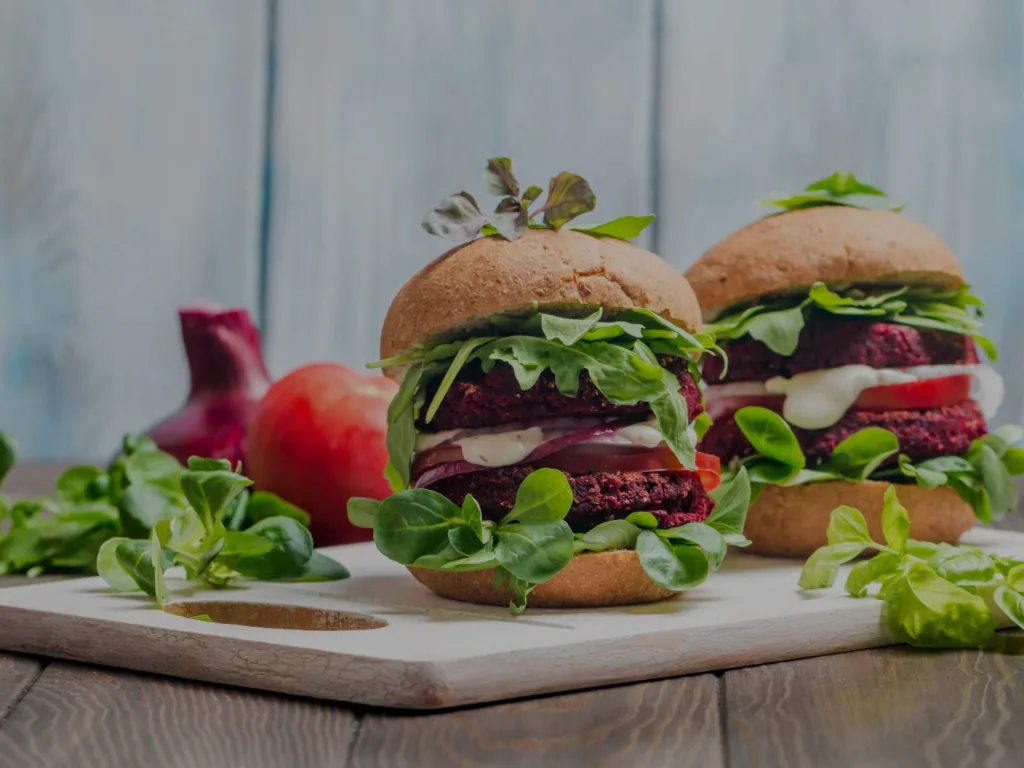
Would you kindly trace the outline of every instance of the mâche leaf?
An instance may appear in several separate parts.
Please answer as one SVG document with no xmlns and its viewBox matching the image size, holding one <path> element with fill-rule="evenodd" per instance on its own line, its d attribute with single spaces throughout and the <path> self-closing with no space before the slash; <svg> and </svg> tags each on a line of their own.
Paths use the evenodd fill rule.
<svg viewBox="0 0 1024 768">
<path fill-rule="evenodd" d="M 514 522 L 529 524 L 556 522 L 564 519 L 573 502 L 573 492 L 564 474 L 557 469 L 539 469 L 530 473 L 518 487 L 514 506 L 499 525 Z"/>
<path fill-rule="evenodd" d="M 407 565 L 412 563 L 422 556 L 436 553 L 449 544 L 447 531 L 456 524 L 461 515 L 461 509 L 439 493 L 425 489 L 413 489 L 394 494 L 381 502 L 374 518 L 374 540 L 380 552 L 396 562 Z"/>
<path fill-rule="evenodd" d="M 496 558 L 503 568 L 520 580 L 535 584 L 549 580 L 569 564 L 574 552 L 572 531 L 563 519 L 553 522 L 502 525 L 497 531 L 497 543 L 494 550 Z"/>
<path fill-rule="evenodd" d="M 862 513 L 853 507 L 842 505 L 832 511 L 827 531 L 827 541 L 829 546 L 834 546 L 840 544 L 854 543 L 867 545 L 872 541 L 866 521 Z"/>
<path fill-rule="evenodd" d="M 709 569 L 707 557 L 698 547 L 682 544 L 676 544 L 661 537 L 655 531 L 642 531 L 638 537 L 636 544 L 636 550 L 639 561 L 645 572 L 651 580 L 667 589 L 678 591 L 689 589 L 700 585 L 706 579 Z"/>
<path fill-rule="evenodd" d="M 627 520 L 610 520 L 599 524 L 583 535 L 577 542 L 578 551 L 600 552 L 617 549 L 632 550 L 642 529 Z"/>
<path fill-rule="evenodd" d="M 735 412 L 735 422 L 757 452 L 792 468 L 801 469 L 805 466 L 806 460 L 796 437 L 787 423 L 778 414 L 759 406 L 747 406 Z"/>
<path fill-rule="evenodd" d="M 543 212 L 543 222 L 556 231 L 573 219 L 594 209 L 596 205 L 596 196 L 586 180 L 581 175 L 563 171 L 550 180 L 547 198 L 543 206 L 532 214 L 531 218 Z"/>
<path fill-rule="evenodd" d="M 856 558 L 863 552 L 867 545 L 853 541 L 843 543 L 831 544 L 815 551 L 806 562 L 801 572 L 799 583 L 800 588 L 809 590 L 830 587 L 834 584 L 840 566 Z"/>
</svg>

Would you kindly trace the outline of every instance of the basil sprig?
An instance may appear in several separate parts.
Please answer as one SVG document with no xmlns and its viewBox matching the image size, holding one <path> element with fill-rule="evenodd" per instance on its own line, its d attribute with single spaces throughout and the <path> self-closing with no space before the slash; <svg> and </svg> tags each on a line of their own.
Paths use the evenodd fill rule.
<svg viewBox="0 0 1024 768">
<path fill-rule="evenodd" d="M 886 322 L 971 336 L 994 362 L 997 358 L 997 351 L 993 343 L 980 333 L 984 304 L 966 285 L 952 291 L 905 286 L 895 289 L 873 288 L 850 288 L 834 291 L 820 282 L 813 285 L 805 296 L 784 297 L 767 303 L 750 305 L 729 310 L 704 328 L 720 342 L 738 339 L 748 335 L 781 356 L 790 356 L 797 350 L 801 333 L 811 312 L 815 310 L 841 316 L 870 318 L 872 322 Z"/>
<path fill-rule="evenodd" d="M 531 185 L 521 192 L 511 157 L 497 157 L 488 160 L 484 172 L 484 181 L 488 192 L 501 197 L 492 216 L 483 213 L 474 197 L 466 190 L 450 195 L 438 204 L 425 216 L 422 225 L 427 232 L 454 241 L 470 240 L 481 234 L 487 236 L 500 235 L 511 242 L 531 228 L 559 230 L 571 220 L 594 209 L 596 205 L 596 197 L 588 182 L 581 175 L 564 171 L 550 179 L 547 198 L 540 208 L 530 213 L 529 208 L 543 193 L 542 187 Z M 601 225 L 575 230 L 595 236 L 603 236 L 626 240 L 637 237 L 654 219 L 654 215 L 622 217 Z M 541 214 L 543 224 L 530 223 Z"/>
<path fill-rule="evenodd" d="M 391 560 L 410 567 L 457 572 L 494 569 L 494 586 L 513 592 L 509 610 L 515 615 L 525 610 L 530 592 L 562 571 L 574 556 L 617 549 L 636 550 L 641 567 L 654 582 L 676 592 L 701 585 L 710 571 L 718 570 L 728 545 L 747 546 L 750 542 L 742 535 L 751 489 L 744 470 L 711 494 L 716 502 L 712 515 L 703 523 L 690 523 L 670 529 L 659 529 L 656 517 L 648 512 L 631 513 L 626 519 L 603 522 L 585 533 L 574 534 L 564 519 L 572 506 L 573 494 L 564 474 L 555 469 L 540 469 L 528 474 L 518 489 L 513 509 L 498 523 L 482 520 L 479 504 L 468 494 L 461 508 L 439 493 L 424 488 L 401 491 L 379 502 L 361 498 L 348 501 L 348 518 L 357 527 L 372 528 L 377 549 Z"/>
<path fill-rule="evenodd" d="M 314 551 L 306 513 L 267 492 L 249 496 L 246 488 L 253 483 L 225 460 L 192 457 L 186 470 L 179 469 L 177 479 L 182 495 L 177 513 L 159 518 L 145 538 L 114 537 L 101 544 L 95 561 L 98 573 L 115 591 L 142 591 L 154 598 L 160 608 L 171 597 L 164 581 L 164 570 L 175 565 L 184 568 L 186 579 L 219 589 L 239 577 L 263 580 L 324 581 L 348 578 L 348 571 L 333 559 Z M 251 504 L 254 508 L 250 515 L 245 508 Z M 240 526 L 255 520 L 243 530 Z"/>
<path fill-rule="evenodd" d="M 741 463 L 748 473 L 756 495 L 765 483 L 786 487 L 809 483 L 840 480 L 848 482 L 878 481 L 913 482 L 924 488 L 950 487 L 970 506 L 981 522 L 990 523 L 1017 509 L 1018 497 L 1011 477 L 1024 474 L 1024 449 L 1012 446 L 1024 439 L 1024 427 L 1004 426 L 985 436 L 974 440 L 965 456 L 944 456 L 913 463 L 905 454 L 898 457 L 898 466 L 881 468 L 883 463 L 899 452 L 899 441 L 893 433 L 880 427 L 865 427 L 837 445 L 828 461 L 809 469 L 799 443 L 789 424 L 777 413 L 761 407 L 749 406 L 736 411 L 735 418 L 737 425 L 754 448 L 755 454 L 744 459 Z"/>
<path fill-rule="evenodd" d="M 762 205 L 777 207 L 790 211 L 823 206 L 843 206 L 874 210 L 886 210 L 898 212 L 904 208 L 904 204 L 892 201 L 882 190 L 859 181 L 852 173 L 838 171 L 830 176 L 811 183 L 803 190 L 795 194 L 781 194 L 757 202 Z"/>
<path fill-rule="evenodd" d="M 840 567 L 872 549 L 878 554 L 853 566 L 845 582 L 845 590 L 853 597 L 873 596 L 883 601 L 882 619 L 895 639 L 920 647 L 941 648 L 980 647 L 991 641 L 996 628 L 991 605 L 1019 627 L 1024 628 L 1024 561 L 992 556 L 974 547 L 920 542 L 908 538 L 910 522 L 906 509 L 899 503 L 894 485 L 886 490 L 882 513 L 883 544 L 872 539 L 862 512 L 844 505 L 833 510 L 827 534 L 828 544 L 814 552 L 804 565 L 799 582 L 800 588 L 811 590 L 832 587 Z"/>
<path fill-rule="evenodd" d="M 387 442 L 390 460 L 386 473 L 395 491 L 408 487 L 416 436 L 415 422 L 422 411 L 428 424 L 462 368 L 477 360 L 487 373 L 498 363 L 510 365 L 522 390 L 531 389 L 545 370 L 552 370 L 558 391 L 573 398 L 578 392 L 580 372 L 586 371 L 599 391 L 615 405 L 649 404 L 666 441 L 685 468 L 695 468 L 695 442 L 690 432 L 687 405 L 675 376 L 660 366 L 657 355 L 685 358 L 695 381 L 701 377 L 694 358 L 705 352 L 719 352 L 710 334 L 692 334 L 646 309 L 629 310 L 605 322 L 601 308 L 591 314 L 581 318 L 563 317 L 539 312 L 521 318 L 491 317 L 491 329 L 471 339 L 438 342 L 417 347 L 412 353 L 372 363 L 371 368 L 406 365 L 410 368 L 389 408 Z M 425 401 L 425 388 L 429 383 L 441 379 L 429 404 Z"/>
</svg>

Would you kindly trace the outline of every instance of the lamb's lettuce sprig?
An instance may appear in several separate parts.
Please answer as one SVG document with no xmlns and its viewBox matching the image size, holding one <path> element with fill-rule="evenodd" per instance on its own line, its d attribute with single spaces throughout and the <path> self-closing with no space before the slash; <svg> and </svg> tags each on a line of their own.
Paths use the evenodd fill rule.
<svg viewBox="0 0 1024 768">
<path fill-rule="evenodd" d="M 965 456 L 943 456 L 914 463 L 905 455 L 899 455 L 897 466 L 882 466 L 899 451 L 899 441 L 893 433 L 880 427 L 865 427 L 837 445 L 828 461 L 811 468 L 790 425 L 778 414 L 763 407 L 749 406 L 736 411 L 735 422 L 756 453 L 742 460 L 741 465 L 749 474 L 756 496 L 765 484 L 788 487 L 810 483 L 841 480 L 854 483 L 869 480 L 910 483 L 929 489 L 947 486 L 955 490 L 962 500 L 969 504 L 981 522 L 990 523 L 1017 509 L 1018 495 L 1011 477 L 1024 474 L 1024 448 L 1012 447 L 1024 439 L 1024 427 L 1005 426 L 973 441 Z"/>
<path fill-rule="evenodd" d="M 873 596 L 883 601 L 882 618 L 892 637 L 915 646 L 936 648 L 985 646 L 995 635 L 994 613 L 1002 614 L 1019 627 L 1024 628 L 1024 560 L 992 556 L 975 547 L 922 542 L 909 539 L 910 520 L 905 508 L 899 503 L 895 486 L 890 486 L 885 493 L 881 521 L 885 544 L 873 540 L 862 512 L 844 505 L 833 510 L 827 534 L 828 545 L 815 551 L 804 565 L 799 582 L 801 589 L 814 590 L 833 586 L 840 567 L 872 549 L 878 554 L 853 566 L 845 582 L 845 590 L 853 597 Z"/>
<path fill-rule="evenodd" d="M 814 284 L 805 295 L 793 295 L 762 303 L 741 306 L 729 310 L 705 328 L 721 342 L 738 339 L 748 335 L 782 356 L 792 355 L 798 347 L 801 332 L 812 312 L 816 311 L 841 316 L 869 318 L 876 322 L 886 322 L 971 336 L 991 360 L 997 360 L 997 351 L 993 343 L 980 333 L 984 304 L 966 285 L 954 290 L 945 290 L 905 286 L 899 288 L 855 287 L 833 290 L 820 282 Z"/>
<path fill-rule="evenodd" d="M 314 550 L 312 537 L 307 528 L 308 516 L 302 511 L 270 494 L 250 496 L 246 488 L 253 483 L 225 460 L 193 457 L 177 479 L 183 498 L 175 514 L 159 518 L 145 538 L 133 539 L 122 536 L 111 538 L 100 547 L 96 560 L 97 573 L 116 591 L 140 590 L 154 598 L 160 608 L 171 598 L 164 580 L 164 571 L 175 565 L 183 567 L 187 579 L 214 588 L 222 588 L 238 577 L 262 580 L 324 581 L 348 578 L 348 572 L 341 564 Z M 251 522 L 244 530 L 240 529 L 241 521 Z M 245 509 L 252 500 L 254 509 L 250 512 Z"/>
<path fill-rule="evenodd" d="M 461 507 L 439 493 L 426 489 L 404 490 L 381 501 L 360 498 L 348 501 L 348 516 L 353 525 L 372 529 L 378 550 L 392 561 L 411 567 L 456 572 L 494 569 L 494 585 L 512 592 L 510 611 L 515 615 L 525 610 L 530 592 L 562 571 L 574 556 L 619 549 L 636 551 L 641 566 L 654 582 L 674 592 L 694 588 L 721 565 L 728 545 L 745 546 L 749 544 L 742 533 L 751 490 L 744 470 L 710 494 L 716 501 L 712 515 L 703 523 L 691 523 L 668 529 L 659 528 L 657 518 L 649 512 L 634 512 L 624 519 L 603 522 L 585 533 L 574 533 L 564 520 L 573 502 L 573 492 L 563 473 L 553 469 L 538 469 L 527 476 L 519 487 L 513 509 L 498 522 L 482 519 L 481 509 L 472 495 L 467 495 Z"/>
<path fill-rule="evenodd" d="M 408 487 L 416 436 L 416 422 L 421 414 L 428 424 L 461 370 L 476 362 L 488 373 L 497 364 L 510 365 L 522 390 L 531 389 L 545 371 L 551 370 L 560 393 L 574 398 L 578 392 L 580 374 L 586 370 L 597 389 L 615 405 L 649 404 L 667 444 L 685 468 L 694 468 L 696 446 L 689 428 L 689 413 L 675 376 L 660 366 L 658 355 L 684 358 L 695 381 L 701 377 L 696 360 L 704 353 L 720 354 L 711 334 L 688 332 L 647 309 L 632 309 L 605 321 L 600 308 L 584 317 L 567 317 L 537 311 L 521 317 L 494 316 L 489 327 L 477 336 L 460 340 L 445 340 L 419 346 L 410 353 L 369 364 L 371 368 L 407 366 L 406 375 L 388 410 L 388 447 L 390 460 L 386 473 L 395 491 Z M 426 397 L 427 387 L 439 381 L 428 403 Z"/>
</svg>

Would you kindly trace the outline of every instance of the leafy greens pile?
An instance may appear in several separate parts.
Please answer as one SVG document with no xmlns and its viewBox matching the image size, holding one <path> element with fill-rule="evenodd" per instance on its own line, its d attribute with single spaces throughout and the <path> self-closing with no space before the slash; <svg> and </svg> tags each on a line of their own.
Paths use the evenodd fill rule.
<svg viewBox="0 0 1024 768">
<path fill-rule="evenodd" d="M 825 206 L 843 206 L 874 210 L 901 211 L 905 205 L 893 201 L 881 190 L 858 180 L 852 173 L 837 171 L 832 175 L 809 184 L 804 190 L 795 194 L 781 194 L 759 201 L 763 205 L 782 208 L 786 211 Z"/>
<path fill-rule="evenodd" d="M 558 390 L 568 397 L 577 396 L 581 371 L 586 371 L 599 391 L 611 402 L 620 406 L 648 402 L 665 440 L 685 468 L 695 468 L 695 436 L 690 430 L 687 406 L 675 375 L 660 366 L 657 355 L 685 358 L 696 381 L 701 377 L 694 358 L 702 353 L 718 351 L 711 335 L 690 333 L 646 309 L 629 310 L 608 321 L 603 321 L 601 308 L 584 318 L 571 318 L 537 312 L 522 318 L 494 316 L 489 333 L 468 339 L 422 345 L 409 354 L 376 362 L 369 367 L 410 366 L 389 408 L 387 443 L 390 459 L 386 473 L 395 491 L 408 487 L 416 436 L 416 421 L 422 412 L 428 424 L 462 368 L 477 360 L 487 373 L 500 361 L 511 366 L 522 390 L 531 389 L 545 371 L 552 370 Z M 426 402 L 426 385 L 437 379 L 441 380 L 430 403 Z M 699 434 L 709 422 L 698 418 L 695 429 Z"/>
<path fill-rule="evenodd" d="M 872 594 L 883 601 L 882 621 L 897 640 L 921 647 L 980 647 L 992 640 L 995 630 L 994 610 L 1024 629 L 1024 561 L 988 555 L 975 547 L 919 542 L 908 538 L 910 519 L 898 500 L 895 487 L 890 486 L 885 495 L 881 519 L 885 545 L 872 540 L 864 515 L 853 507 L 841 506 L 833 510 L 827 534 L 828 544 L 812 554 L 801 572 L 799 587 L 810 590 L 832 587 L 840 566 L 873 549 L 878 554 L 853 566 L 845 583 L 846 592 L 857 598 Z"/>
<path fill-rule="evenodd" d="M 466 496 L 461 508 L 439 493 L 426 489 L 404 490 L 379 502 L 369 499 L 351 499 L 348 506 L 349 521 L 360 527 L 372 528 L 377 549 L 391 560 L 411 567 L 457 572 L 494 569 L 493 586 L 513 592 L 509 610 L 515 615 L 526 609 L 529 592 L 567 567 L 574 556 L 613 550 L 635 550 L 642 567 L 653 582 L 676 592 L 701 585 L 709 572 L 719 568 L 728 545 L 743 546 L 750 544 L 742 535 L 751 490 L 744 471 L 710 494 L 716 501 L 713 513 L 704 523 L 690 523 L 670 529 L 659 529 L 656 517 L 648 512 L 634 512 L 625 519 L 607 521 L 582 534 L 574 534 L 564 519 L 573 502 L 573 491 L 562 472 L 552 469 L 538 469 L 528 475 L 519 487 L 513 509 L 498 523 L 482 519 L 480 507 L 471 494 Z"/>
<path fill-rule="evenodd" d="M 787 356 L 795 353 L 803 327 L 813 310 L 841 316 L 870 318 L 875 322 L 886 322 L 971 336 L 994 362 L 997 358 L 997 351 L 991 341 L 980 333 L 981 324 L 979 319 L 985 303 L 971 293 L 968 286 L 946 291 L 926 288 L 905 286 L 897 289 L 874 288 L 850 288 L 836 292 L 819 282 L 811 287 L 806 296 L 786 296 L 773 301 L 735 308 L 706 326 L 705 330 L 710 333 L 720 342 L 738 339 L 748 335 L 781 356 Z"/>
<path fill-rule="evenodd" d="M 248 493 L 249 480 L 236 473 L 225 460 L 192 459 L 187 469 L 145 437 L 125 436 L 121 452 L 106 469 L 84 465 L 69 468 L 57 479 L 54 498 L 25 499 L 10 503 L 0 496 L 0 573 L 37 575 L 49 570 L 84 573 L 97 572 L 119 591 L 140 589 L 163 600 L 163 571 L 175 563 L 185 566 L 187 575 L 219 588 L 237 576 L 261 579 L 323 580 L 347 577 L 346 569 L 312 549 L 308 514 L 269 492 Z M 0 431 L 0 482 L 17 458 L 14 442 Z"/>
<path fill-rule="evenodd" d="M 428 233 L 459 242 L 483 235 L 500 235 L 511 242 L 531 228 L 559 230 L 571 220 L 594 209 L 596 205 L 596 197 L 588 182 L 580 175 L 563 171 L 550 180 L 547 198 L 541 207 L 530 213 L 529 208 L 543 193 L 542 187 L 531 185 L 521 192 L 510 157 L 489 158 L 484 171 L 484 182 L 489 192 L 502 198 L 491 216 L 484 214 L 472 195 L 465 191 L 449 195 L 432 209 L 421 224 Z M 654 215 L 622 217 L 595 227 L 574 230 L 595 236 L 604 236 L 627 240 L 637 237 L 654 219 Z M 531 224 L 532 219 L 542 214 L 542 224 Z"/>
<path fill-rule="evenodd" d="M 773 411 L 757 406 L 749 406 L 736 411 L 735 422 L 757 452 L 739 463 L 748 473 L 756 496 L 765 483 L 787 487 L 809 483 L 840 480 L 854 483 L 869 480 L 914 483 L 925 488 L 951 487 L 972 508 L 980 521 L 990 523 L 1015 510 L 1018 499 L 1012 476 L 1024 474 L 1024 448 L 1012 447 L 1024 439 L 1024 427 L 1006 426 L 975 440 L 965 456 L 943 456 L 914 463 L 905 455 L 898 455 L 898 466 L 882 468 L 883 463 L 899 452 L 899 441 L 891 431 L 878 427 L 865 427 L 837 445 L 828 461 L 815 467 L 809 467 L 798 440 L 787 422 Z"/>
</svg>

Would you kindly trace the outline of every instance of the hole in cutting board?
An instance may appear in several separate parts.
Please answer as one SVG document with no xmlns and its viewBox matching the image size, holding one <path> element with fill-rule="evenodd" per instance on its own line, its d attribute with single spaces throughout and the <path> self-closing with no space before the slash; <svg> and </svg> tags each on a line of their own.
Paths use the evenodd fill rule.
<svg viewBox="0 0 1024 768">
<path fill-rule="evenodd" d="M 388 626 L 388 622 L 368 615 L 301 606 L 260 603 L 217 601 L 191 601 L 166 604 L 163 611 L 185 618 L 193 619 L 198 616 L 208 616 L 214 623 L 266 628 L 312 631 L 332 631 L 376 629 Z"/>
</svg>

